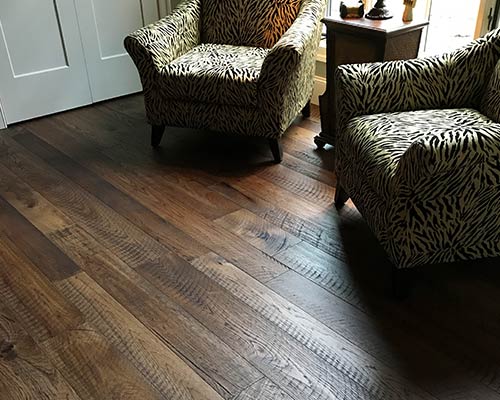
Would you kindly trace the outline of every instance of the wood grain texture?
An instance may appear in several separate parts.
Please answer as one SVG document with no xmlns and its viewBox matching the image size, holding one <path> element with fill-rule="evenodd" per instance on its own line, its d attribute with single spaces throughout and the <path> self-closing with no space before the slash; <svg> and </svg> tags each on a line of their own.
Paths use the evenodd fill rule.
<svg viewBox="0 0 500 400">
<path fill-rule="evenodd" d="M 89 325 L 84 324 L 76 328 L 73 328 L 55 337 L 43 342 L 42 346 L 49 355 L 49 357 L 81 398 L 94 400 L 108 399 L 112 400 L 131 399 L 149 399 L 154 400 L 164 398 L 151 385 L 147 384 L 143 375 L 128 362 L 123 355 L 118 352 L 116 348 L 111 345 L 108 340 Z"/>
<path fill-rule="evenodd" d="M 82 273 L 57 284 L 62 293 L 80 310 L 85 317 L 87 322 L 101 333 L 144 377 L 165 399 L 198 400 L 223 400 L 212 388 L 169 348 L 167 343 L 163 342 L 117 302 L 103 289 L 85 274 Z"/>
<path fill-rule="evenodd" d="M 0 233 L 11 240 L 15 242 L 18 248 L 22 249 L 25 256 L 38 265 L 40 270 L 52 281 L 64 279 L 78 273 L 79 269 L 75 263 L 58 249 L 37 229 L 25 218 L 19 213 L 6 201 L 0 197 Z M 3 173 L 0 179 L 0 195 L 4 190 L 11 191 L 14 184 L 19 188 L 14 180 L 6 184 L 6 178 L 14 178 L 0 167 L 0 173 Z M 36 198 L 30 197 L 28 207 L 35 207 Z"/>
<path fill-rule="evenodd" d="M 257 399 L 262 400 L 294 400 L 271 381 L 267 378 L 263 378 L 240 393 L 234 400 L 253 400 Z"/>
<path fill-rule="evenodd" d="M 38 142 L 32 146 L 32 140 L 24 139 L 16 137 L 62 173 L 66 175 L 89 190 L 110 207 L 121 205 L 117 210 L 127 210 L 123 204 L 125 202 L 133 203 L 135 208 L 146 209 L 145 205 L 158 215 L 147 218 L 138 217 L 135 222 L 151 235 L 158 237 L 156 226 L 150 227 L 147 220 L 161 217 L 188 235 L 197 242 L 213 251 L 220 253 L 233 262 L 240 265 L 253 275 L 264 281 L 271 279 L 286 270 L 284 266 L 258 251 L 247 246 L 246 242 L 241 238 L 224 229 L 221 229 L 215 224 L 170 195 L 172 187 L 163 187 L 161 181 L 143 176 L 128 175 L 127 179 L 123 179 L 121 174 L 106 170 L 104 178 L 116 185 L 116 188 L 83 167 L 71 163 L 69 159 L 53 148 L 49 149 Z M 129 218 L 133 217 L 133 212 L 123 213 Z M 177 236 L 173 233 L 167 236 L 175 240 Z M 192 248 L 189 256 L 194 256 Z M 85 170 L 90 178 L 86 178 Z M 131 196 L 126 198 L 125 193 Z M 140 190 L 136 185 L 141 185 Z M 61 160 L 62 165 L 57 161 Z"/>
<path fill-rule="evenodd" d="M 7 400 L 42 399 L 67 400 L 81 400 L 49 360 L 47 356 L 16 320 L 12 312 L 0 304 L 0 398 Z"/>
<path fill-rule="evenodd" d="M 396 399 L 406 398 L 404 391 L 398 389 L 397 385 L 386 386 L 382 380 L 372 376 L 370 366 L 367 374 L 361 369 L 354 366 L 353 359 L 356 360 L 359 353 L 351 347 L 345 354 L 339 354 L 330 359 L 326 360 L 310 349 L 304 341 L 314 343 L 309 331 L 298 332 L 294 330 L 295 324 L 290 320 L 290 329 L 285 329 L 289 323 L 277 324 L 276 318 L 280 318 L 275 306 L 270 306 L 271 315 L 263 313 L 261 309 L 255 310 L 220 287 L 213 280 L 193 268 L 174 268 L 164 269 L 153 266 L 139 268 L 139 272 L 172 297 L 177 298 L 188 311 L 218 335 L 227 343 L 255 365 L 267 376 L 282 387 L 291 396 L 297 399 L 308 398 L 313 399 L 344 396 L 348 397 Z M 411 392 L 414 399 L 432 399 L 418 390 Z M 362 365 L 371 366 L 366 360 Z M 335 347 L 338 352 L 341 347 Z"/>
<path fill-rule="evenodd" d="M 82 317 L 78 310 L 71 305 L 57 290 L 49 280 L 37 270 L 37 269 L 8 238 L 0 237 L 0 297 L 3 305 L 11 310 L 22 325 L 37 342 L 44 341 L 78 325 L 82 322 Z"/>
<path fill-rule="evenodd" d="M 343 337 L 333 330 L 322 324 L 298 307 L 288 301 L 220 257 L 214 254 L 210 254 L 192 262 L 198 269 L 256 311 L 306 347 L 315 354 L 323 359 L 354 381 L 369 388 L 376 388 L 377 393 L 385 398 L 404 399 L 408 393 L 412 393 L 412 398 L 429 399 L 434 398 L 413 385 L 409 379 L 404 379 L 401 374 L 389 368 L 378 360 L 351 343 L 350 338 Z M 365 365 L 363 370 L 357 369 L 355 365 Z"/>
<path fill-rule="evenodd" d="M 282 139 L 284 158 L 282 165 L 271 165 L 267 141 L 187 129 L 167 128 L 161 149 L 151 151 L 141 96 L 132 96 L 8 127 L 0 137 L 0 399 L 63 399 L 144 398 L 232 400 L 376 399 L 500 400 L 500 321 L 495 318 L 500 291 L 498 260 L 470 262 L 422 269 L 412 298 L 398 304 L 389 297 L 391 263 L 350 201 L 340 212 L 332 207 L 335 179 L 332 147 L 317 151 L 312 139 L 319 132 L 318 109 L 313 107 L 314 119 L 297 118 Z"/>
<path fill-rule="evenodd" d="M 243 238 L 255 247 L 272 256 L 279 252 L 286 252 L 288 248 L 300 243 L 300 239 L 287 233 L 278 227 L 265 221 L 249 211 L 245 210 L 239 210 L 216 220 L 216 223 L 238 236 Z"/>
<path fill-rule="evenodd" d="M 261 378 L 261 374 L 238 354 L 230 348 L 215 335 L 179 306 L 173 299 L 161 292 L 153 285 L 99 244 L 81 229 L 73 227 L 48 235 L 51 239 L 76 261 L 87 274 L 119 303 L 166 344 L 193 369 L 225 397 L 237 394 L 241 390 Z M 182 262 L 178 267 L 182 270 L 187 265 Z M 173 263 L 164 268 L 174 268 Z"/>
<path fill-rule="evenodd" d="M 499 394 L 473 378 L 473 371 L 456 364 L 454 359 L 442 353 L 440 346 L 422 339 L 421 335 L 402 309 L 397 312 L 382 312 L 378 309 L 371 309 L 368 314 L 361 311 L 293 271 L 288 271 L 267 284 L 270 289 L 305 311 L 311 316 L 337 332 L 387 365 L 393 366 L 398 371 L 439 399 L 496 399 Z M 427 324 L 423 329 L 432 330 L 436 328 L 431 324 Z M 433 362 L 429 363 L 430 358 Z"/>
</svg>

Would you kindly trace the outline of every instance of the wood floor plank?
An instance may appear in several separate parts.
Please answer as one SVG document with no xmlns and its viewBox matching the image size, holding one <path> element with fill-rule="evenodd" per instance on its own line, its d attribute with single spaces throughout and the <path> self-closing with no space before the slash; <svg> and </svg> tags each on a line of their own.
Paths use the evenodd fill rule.
<svg viewBox="0 0 500 400">
<path fill-rule="evenodd" d="M 246 389 L 237 396 L 234 400 L 293 400 L 293 399 L 267 378 L 263 378 L 263 379 L 257 382 Z"/>
<path fill-rule="evenodd" d="M 404 302 L 396 302 L 389 296 L 391 267 L 386 255 L 351 201 L 339 212 L 332 206 L 335 181 L 333 147 L 316 150 L 312 138 L 320 131 L 319 110 L 314 107 L 312 119 L 297 117 L 282 139 L 285 160 L 279 165 L 273 165 L 266 139 L 246 138 L 191 129 L 167 128 L 161 147 L 152 151 L 142 95 L 135 95 L 11 126 L 0 134 L 0 399 L 49 398 L 145 398 L 237 400 L 371 399 L 500 400 L 500 320 L 496 317 L 500 292 L 498 260 L 469 262 L 419 269 L 414 294 Z"/>
<path fill-rule="evenodd" d="M 323 227 L 329 229 L 337 229 L 339 219 L 335 210 L 330 207 L 323 206 L 307 201 L 280 187 L 268 181 L 257 175 L 249 175 L 238 178 L 228 177 L 224 178 L 223 182 L 228 184 L 238 190 L 244 191 L 261 198 L 266 201 L 276 205 L 282 209 L 296 215 L 300 215 L 304 218 L 314 222 Z"/>
<path fill-rule="evenodd" d="M 74 391 L 48 359 L 46 355 L 16 320 L 12 312 L 2 305 L 0 299 L 0 398 L 5 400 L 40 399 L 67 400 L 81 400 Z"/>
<path fill-rule="evenodd" d="M 373 399 L 377 397 L 333 368 L 309 353 L 300 345 L 273 326 L 262 321 L 260 317 L 246 307 L 236 299 L 229 296 L 207 278 L 185 269 L 176 273 L 189 274 L 189 279 L 172 278 L 174 271 L 145 266 L 140 272 L 170 297 L 174 297 L 180 301 L 182 306 L 254 365 L 265 375 L 275 382 L 294 399 L 330 399 L 342 398 Z"/>
<path fill-rule="evenodd" d="M 51 233 L 50 238 L 77 262 L 85 272 L 136 318 L 152 331 L 192 368 L 217 390 L 225 398 L 236 394 L 262 377 L 260 373 L 239 355 L 173 301 L 135 271 L 101 246 L 84 231 L 75 226 L 62 231 Z M 172 263 L 165 268 L 174 268 Z M 185 263 L 178 268 L 185 269 Z"/>
<path fill-rule="evenodd" d="M 345 260 L 341 238 L 338 229 L 326 228 L 314 222 L 291 213 L 259 197 L 255 194 L 242 188 L 237 189 L 226 183 L 220 183 L 212 186 L 213 189 L 223 194 L 242 207 L 250 211 L 263 219 L 296 237 L 329 254 L 341 260 Z"/>
<path fill-rule="evenodd" d="M 111 400 L 132 399 L 140 400 L 149 399 L 153 400 L 166 399 L 151 386 L 145 380 L 141 373 L 132 366 L 105 338 L 89 325 L 85 324 L 71 329 L 43 342 L 42 346 L 56 366 L 82 399 L 96 400 L 107 399 Z"/>
<path fill-rule="evenodd" d="M 22 325 L 37 342 L 44 341 L 79 325 L 82 321 L 82 317 L 79 311 L 70 304 L 57 290 L 44 275 L 37 271 L 37 267 L 30 262 L 8 238 L 0 236 L 0 296 L 2 303 L 11 310 Z"/>
<path fill-rule="evenodd" d="M 354 380 L 358 379 L 366 383 L 368 388 L 378 388 L 379 392 L 386 391 L 385 397 L 393 390 L 395 398 L 434 398 L 427 393 L 402 374 L 388 367 L 378 359 L 363 351 L 346 338 L 338 334 L 336 330 L 327 327 L 299 308 L 249 276 L 222 258 L 214 254 L 209 254 L 201 258 L 193 261 L 193 265 L 232 294 L 301 343 L 314 353 L 336 367 L 346 369 L 343 373 L 349 377 L 352 372 Z M 363 372 L 355 372 L 355 365 L 364 365 L 367 370 Z M 385 388 L 385 381 L 392 383 Z"/>
<path fill-rule="evenodd" d="M 79 270 L 78 266 L 58 249 L 37 229 L 24 217 L 19 213 L 2 197 L 2 192 L 7 191 L 7 194 L 18 190 L 20 187 L 10 172 L 1 167 L 0 168 L 0 230 L 1 234 L 13 241 L 31 261 L 37 264 L 39 269 L 52 281 L 64 279 L 76 274 Z M 33 208 L 36 204 L 36 198 L 24 198 L 28 203 L 28 208 Z M 15 189 L 12 185 L 16 185 Z"/>
<path fill-rule="evenodd" d="M 392 366 L 411 378 L 413 382 L 420 385 L 438 398 L 451 400 L 462 399 L 499 399 L 500 395 L 479 381 L 473 372 L 462 366 L 459 361 L 442 353 L 440 347 L 422 337 L 412 324 L 403 318 L 399 318 L 393 314 L 387 315 L 371 308 L 369 315 L 359 310 L 293 271 L 290 271 L 265 284 L 271 289 L 354 343 L 386 364 Z M 424 329 L 431 331 L 436 327 L 428 324 Z"/>
<path fill-rule="evenodd" d="M 327 208 L 333 206 L 333 203 L 335 191 L 333 182 L 329 185 L 323 183 L 295 171 L 289 169 L 282 165 L 277 165 L 272 168 L 263 169 L 258 175 L 263 178 L 294 194 L 298 197 Z"/>
<path fill-rule="evenodd" d="M 29 134 L 15 137 L 48 162 L 61 173 L 65 175 L 92 193 L 110 207 L 115 207 L 120 204 L 118 211 L 123 211 L 125 202 L 132 203 L 135 209 L 148 210 L 146 206 L 160 217 L 166 220 L 201 245 L 223 255 L 228 259 L 246 269 L 253 275 L 264 281 L 272 278 L 285 271 L 285 267 L 268 256 L 248 246 L 244 240 L 224 229 L 219 228 L 216 224 L 200 215 L 171 196 L 160 183 L 147 177 L 138 176 L 131 173 L 124 180 L 122 175 L 105 170 L 107 182 L 84 167 L 70 162 L 69 158 L 52 148 L 48 151 L 47 146 L 39 143 L 34 144 L 28 138 Z M 147 225 L 147 220 L 139 218 L 135 222 L 153 236 L 155 230 Z M 136 190 L 137 184 L 146 184 L 141 190 Z M 127 212 L 127 217 L 132 219 L 133 213 Z"/>
<path fill-rule="evenodd" d="M 59 289 L 85 316 L 87 323 L 99 331 L 144 377 L 165 399 L 194 400 L 222 400 L 222 398 L 183 361 L 168 348 L 167 344 L 163 342 L 119 304 L 105 291 L 83 272 L 71 278 L 57 283 Z"/>
<path fill-rule="evenodd" d="M 74 183 L 70 181 L 53 169 L 47 166 L 42 160 L 31 155 L 16 146 L 16 143 L 5 138 L 0 138 L 0 144 L 6 150 L 0 157 L 3 164 L 18 176 L 21 180 L 31 183 L 34 189 L 67 215 L 76 223 L 82 226 L 101 242 L 105 244 L 128 263 L 135 264 L 164 257 L 168 254 L 174 258 L 178 256 L 173 253 L 159 242 L 146 234 L 122 216 Z M 188 244 L 186 237 L 185 249 L 192 256 L 206 253 L 191 240 L 193 247 Z M 174 244 L 177 236 L 172 235 L 171 239 Z M 168 230 L 168 224 L 161 225 Z M 137 204 L 131 200 L 132 207 Z M 106 190 L 105 185 L 102 190 Z M 112 198 L 111 202 L 116 199 Z"/>
<path fill-rule="evenodd" d="M 280 251 L 285 252 L 288 248 L 301 242 L 300 239 L 287 233 L 278 227 L 268 223 L 262 219 L 258 218 L 254 214 L 247 210 L 239 210 L 216 220 L 216 223 L 238 236 L 243 238 L 257 248 L 272 256 Z"/>
<path fill-rule="evenodd" d="M 207 249 L 161 218 L 139 203 L 119 191 L 114 187 L 94 174 L 82 168 L 75 162 L 36 137 L 28 133 L 22 133 L 14 136 L 15 140 L 23 145 L 28 149 L 71 180 L 86 189 L 109 207 L 121 211 L 122 215 L 164 244 L 183 256 L 190 257 L 206 253 Z M 140 190 L 140 186 L 134 189 Z"/>
</svg>

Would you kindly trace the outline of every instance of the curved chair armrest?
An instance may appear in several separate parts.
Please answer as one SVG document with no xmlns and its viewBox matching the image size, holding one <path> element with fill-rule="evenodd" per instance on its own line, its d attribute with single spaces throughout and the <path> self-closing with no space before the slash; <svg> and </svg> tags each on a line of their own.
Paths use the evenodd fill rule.
<svg viewBox="0 0 500 400">
<path fill-rule="evenodd" d="M 144 84 L 145 78 L 161 71 L 164 66 L 196 46 L 200 41 L 200 28 L 201 0 L 186 0 L 179 5 L 170 15 L 156 22 L 138 30 L 126 37 L 124 41 L 124 46 L 134 61 L 138 69 Z"/>
<path fill-rule="evenodd" d="M 316 55 L 319 44 L 321 32 L 321 20 L 324 16 L 326 5 L 326 0 L 306 0 L 293 24 L 271 49 L 264 61 L 258 82 L 261 107 L 271 107 L 275 109 L 279 104 L 284 110 L 291 109 L 287 102 L 296 100 L 306 79 L 313 81 Z"/>
<path fill-rule="evenodd" d="M 339 65 L 335 75 L 335 82 L 337 117 L 337 131 L 341 132 L 348 120 L 356 116 L 362 115 L 423 109 L 444 108 L 478 107 L 486 84 L 500 55 L 500 28 L 464 47 L 453 52 L 439 56 L 401 61 L 393 61 L 378 63 Z"/>
<path fill-rule="evenodd" d="M 455 179 L 472 181 L 476 177 L 468 176 L 466 171 L 471 167 L 481 164 L 485 165 L 483 172 L 485 176 L 481 177 L 488 184 L 500 186 L 500 123 L 486 123 L 480 127 L 466 127 L 452 130 L 440 129 L 422 137 L 408 148 L 399 161 L 395 174 L 395 182 L 398 190 L 407 190 L 415 193 L 424 190 L 424 186 L 428 186 L 430 181 L 439 177 L 453 175 Z"/>
</svg>

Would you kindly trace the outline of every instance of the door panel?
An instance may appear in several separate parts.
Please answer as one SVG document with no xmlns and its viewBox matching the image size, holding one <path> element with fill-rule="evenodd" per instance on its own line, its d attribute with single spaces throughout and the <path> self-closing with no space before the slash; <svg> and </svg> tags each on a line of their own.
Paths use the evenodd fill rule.
<svg viewBox="0 0 500 400">
<path fill-rule="evenodd" d="M 0 95 L 7 124 L 91 103 L 91 98 L 74 6 L 72 0 L 0 0 Z"/>
<path fill-rule="evenodd" d="M 135 66 L 123 47 L 123 40 L 127 34 L 141 27 L 158 19 L 158 6 L 156 0 L 79 0 L 76 4 L 80 26 L 82 41 L 84 48 L 93 101 L 99 101 L 122 95 L 140 91 L 141 85 Z"/>
</svg>

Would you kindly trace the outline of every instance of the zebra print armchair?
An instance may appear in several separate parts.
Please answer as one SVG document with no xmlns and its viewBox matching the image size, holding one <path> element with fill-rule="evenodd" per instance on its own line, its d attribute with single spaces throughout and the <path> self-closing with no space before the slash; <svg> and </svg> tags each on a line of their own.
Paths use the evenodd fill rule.
<svg viewBox="0 0 500 400">
<path fill-rule="evenodd" d="M 185 0 L 169 16 L 126 37 L 124 45 L 138 68 L 143 87 L 147 117 L 153 127 L 152 146 L 158 146 L 166 126 L 190 127 L 269 138 L 275 161 L 281 161 L 282 153 L 278 140 L 301 110 L 305 117 L 309 116 L 309 101 L 312 93 L 316 54 L 320 39 L 321 21 L 326 5 L 326 0 Z"/>
<path fill-rule="evenodd" d="M 335 151 L 338 181 L 335 203 L 340 208 L 350 196 L 398 270 L 421 265 L 500 256 L 500 30 L 495 30 L 465 47 L 443 56 L 393 62 L 340 66 L 336 72 L 337 107 L 338 113 L 336 146 Z"/>
</svg>

